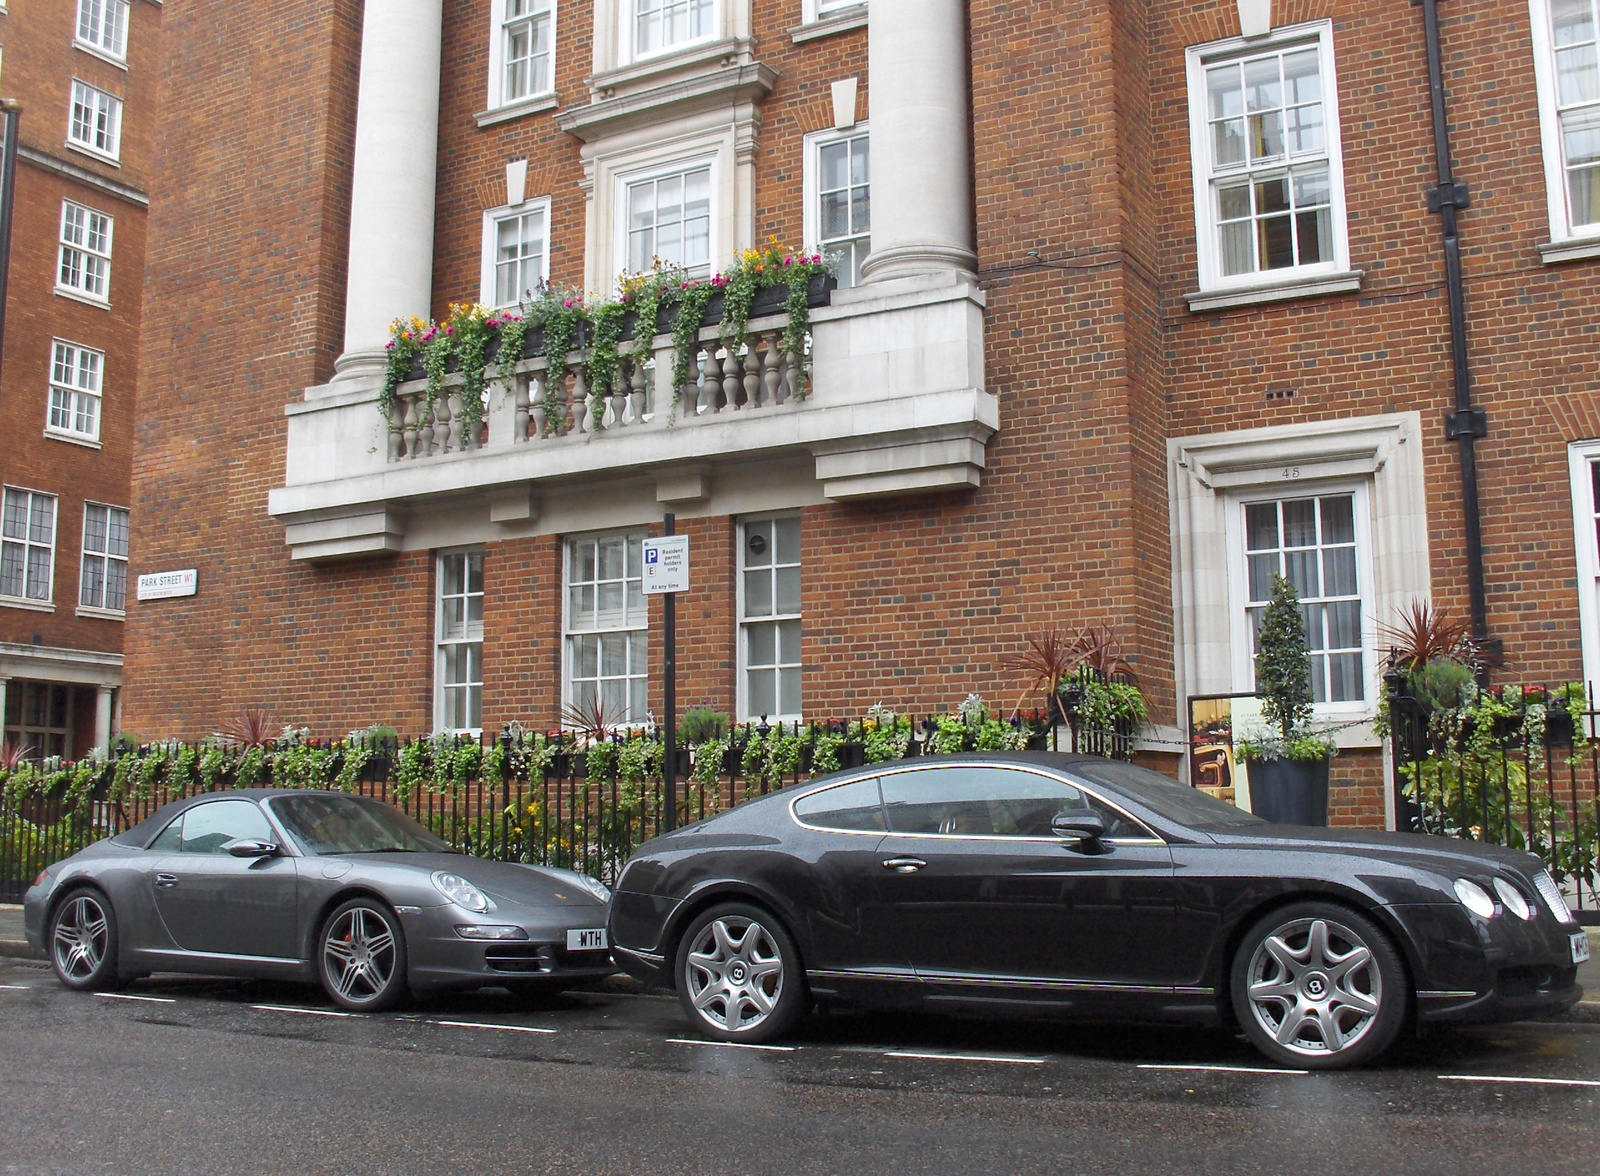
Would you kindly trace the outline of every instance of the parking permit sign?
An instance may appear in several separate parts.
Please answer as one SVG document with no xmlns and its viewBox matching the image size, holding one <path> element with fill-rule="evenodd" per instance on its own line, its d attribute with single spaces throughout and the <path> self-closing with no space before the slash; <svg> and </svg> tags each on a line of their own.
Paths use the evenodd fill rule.
<svg viewBox="0 0 1600 1176">
<path fill-rule="evenodd" d="M 643 594 L 650 595 L 683 592 L 689 590 L 689 537 L 685 535 L 672 535 L 656 538 L 648 538 L 643 541 Z"/>
</svg>

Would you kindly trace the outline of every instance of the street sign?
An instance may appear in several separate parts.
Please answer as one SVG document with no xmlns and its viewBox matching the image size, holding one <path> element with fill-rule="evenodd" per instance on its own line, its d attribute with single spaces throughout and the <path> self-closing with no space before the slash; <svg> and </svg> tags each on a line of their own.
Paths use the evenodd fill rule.
<svg viewBox="0 0 1600 1176">
<path fill-rule="evenodd" d="M 137 599 L 141 601 L 191 596 L 197 595 L 197 569 L 182 570 L 139 575 L 137 582 Z"/>
<path fill-rule="evenodd" d="M 668 594 L 688 591 L 690 586 L 689 571 L 689 537 L 685 535 L 668 535 L 657 538 L 646 538 L 643 542 L 643 591 L 645 595 Z"/>
</svg>

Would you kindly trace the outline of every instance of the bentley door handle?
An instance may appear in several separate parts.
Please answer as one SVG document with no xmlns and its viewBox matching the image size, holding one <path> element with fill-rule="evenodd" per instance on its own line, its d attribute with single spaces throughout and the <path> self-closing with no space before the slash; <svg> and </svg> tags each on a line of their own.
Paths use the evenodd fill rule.
<svg viewBox="0 0 1600 1176">
<path fill-rule="evenodd" d="M 171 888 L 175 887 L 179 884 L 179 880 L 178 876 L 168 873 L 158 873 L 155 877 L 155 884 L 157 888 Z"/>
<path fill-rule="evenodd" d="M 902 874 L 909 874 L 921 869 L 927 864 L 924 860 L 913 857 L 894 857 L 883 861 L 882 866 L 886 869 Z"/>
</svg>

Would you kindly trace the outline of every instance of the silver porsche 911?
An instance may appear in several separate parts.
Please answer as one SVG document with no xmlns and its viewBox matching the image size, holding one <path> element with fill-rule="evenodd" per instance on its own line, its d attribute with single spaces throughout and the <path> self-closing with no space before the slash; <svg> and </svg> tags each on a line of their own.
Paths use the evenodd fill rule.
<svg viewBox="0 0 1600 1176">
<path fill-rule="evenodd" d="M 157 971 L 320 982 L 333 1001 L 349 1010 L 389 1009 L 409 994 L 492 986 L 544 993 L 614 973 L 605 932 L 610 893 L 599 880 L 568 871 L 478 859 L 460 853 L 388 804 L 335 792 L 242 790 L 201 795 L 167 805 L 139 825 L 51 866 L 40 875 L 24 899 L 28 941 L 47 953 L 61 982 L 77 990 L 108 989 Z"/>
</svg>

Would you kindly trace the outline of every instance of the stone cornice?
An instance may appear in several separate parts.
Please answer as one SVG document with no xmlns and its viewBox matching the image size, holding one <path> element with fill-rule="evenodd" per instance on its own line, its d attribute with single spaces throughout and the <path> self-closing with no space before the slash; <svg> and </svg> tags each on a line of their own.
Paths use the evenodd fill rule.
<svg viewBox="0 0 1600 1176">
<path fill-rule="evenodd" d="M 558 127 L 586 143 L 646 125 L 651 125 L 700 111 L 761 102 L 773 88 L 779 75 L 775 69 L 757 61 L 725 68 L 567 110 L 555 116 Z"/>
<path fill-rule="evenodd" d="M 18 144 L 18 153 L 21 158 L 39 168 L 143 208 L 148 208 L 151 200 L 146 193 L 127 185 L 99 175 L 75 164 L 28 145 L 24 142 Z"/>
</svg>

